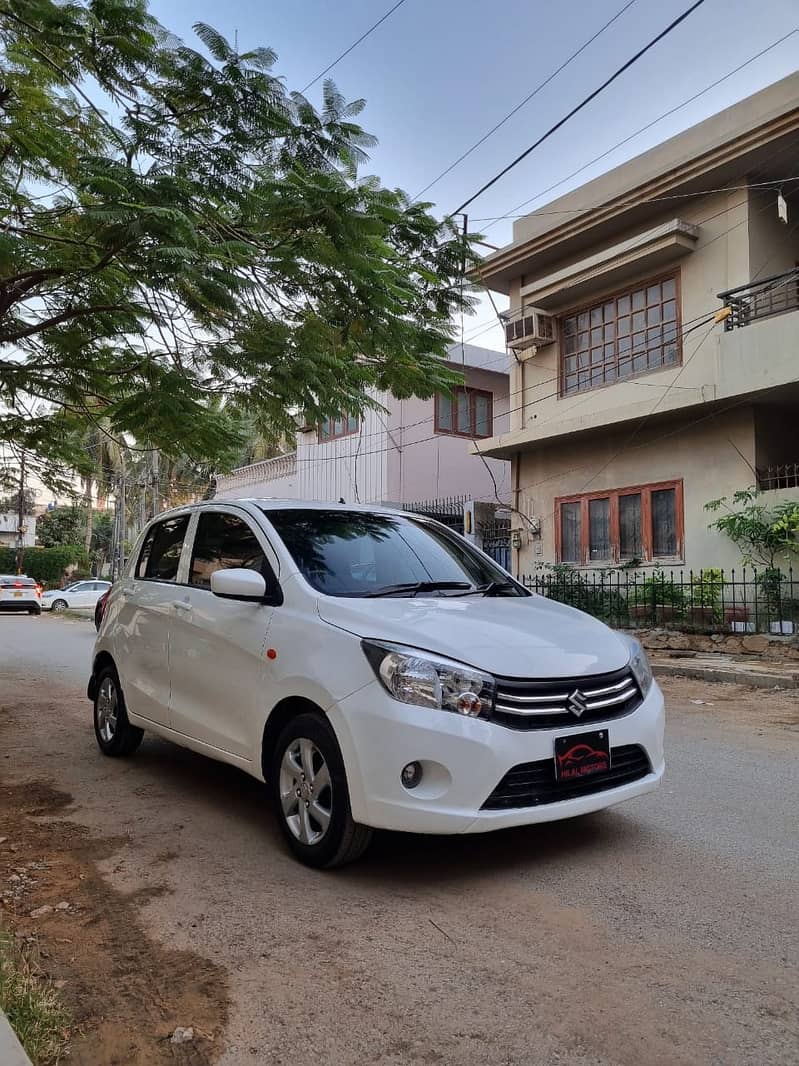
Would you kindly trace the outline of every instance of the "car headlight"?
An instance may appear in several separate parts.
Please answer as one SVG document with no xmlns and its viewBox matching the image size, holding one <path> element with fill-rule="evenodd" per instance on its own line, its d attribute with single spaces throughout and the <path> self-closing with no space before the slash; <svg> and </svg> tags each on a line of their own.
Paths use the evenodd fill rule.
<svg viewBox="0 0 799 1066">
<path fill-rule="evenodd" d="M 652 669 L 645 651 L 639 641 L 635 638 L 627 636 L 625 637 L 630 647 L 631 655 L 629 665 L 643 696 L 646 697 L 653 683 L 653 676 Z"/>
<path fill-rule="evenodd" d="M 363 640 L 362 647 L 380 682 L 391 696 L 401 702 L 418 706 L 445 710 L 471 717 L 488 717 L 493 706 L 495 685 L 494 677 L 470 666 L 406 646 Z"/>
</svg>

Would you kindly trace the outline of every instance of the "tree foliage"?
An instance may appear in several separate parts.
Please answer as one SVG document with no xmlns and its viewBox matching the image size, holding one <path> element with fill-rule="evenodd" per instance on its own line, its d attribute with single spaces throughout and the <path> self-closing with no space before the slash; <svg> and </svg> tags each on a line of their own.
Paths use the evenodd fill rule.
<svg viewBox="0 0 799 1066">
<path fill-rule="evenodd" d="M 290 411 L 302 408 L 313 420 L 363 408 L 367 387 L 426 396 L 455 380 L 440 360 L 451 340 L 452 315 L 471 301 L 458 280 L 473 256 L 452 220 L 437 221 L 423 205 L 359 172 L 374 141 L 356 122 L 365 102 L 347 102 L 328 80 L 320 108 L 283 86 L 269 47 L 238 53 L 215 29 L 198 23 L 196 49 L 173 37 L 150 16 L 143 0 L 5 0 L 0 5 L 0 378 L 0 434 L 48 456 L 70 458 L 87 421 L 173 454 L 216 460 L 242 450 L 242 416 L 276 433 L 291 429 Z"/>
<path fill-rule="evenodd" d="M 708 527 L 716 529 L 729 537 L 740 551 L 744 562 L 770 570 L 779 569 L 779 563 L 793 558 L 799 550 L 799 501 L 782 501 L 768 505 L 755 487 L 735 492 L 729 500 L 725 497 L 706 503 L 705 509 L 713 512 L 726 511 Z"/>
<path fill-rule="evenodd" d="M 43 584 L 51 586 L 58 586 L 70 567 L 79 567 L 85 570 L 88 566 L 88 558 L 84 550 L 76 545 L 45 548 L 41 547 L 25 548 L 23 558 L 23 572 Z M 16 549 L 0 546 L 0 573 L 16 573 Z"/>
<path fill-rule="evenodd" d="M 36 531 L 37 539 L 42 547 L 52 547 L 68 545 L 79 545 L 83 543 L 86 520 L 85 509 L 75 506 L 56 507 L 42 514 L 37 520 Z"/>
</svg>

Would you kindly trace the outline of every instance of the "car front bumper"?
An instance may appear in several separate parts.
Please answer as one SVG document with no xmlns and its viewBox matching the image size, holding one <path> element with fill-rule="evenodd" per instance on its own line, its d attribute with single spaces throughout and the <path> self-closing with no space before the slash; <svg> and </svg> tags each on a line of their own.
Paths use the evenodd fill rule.
<svg viewBox="0 0 799 1066">
<path fill-rule="evenodd" d="M 346 766 L 354 820 L 378 828 L 423 833 L 447 834 L 472 833 L 568 818 L 602 809 L 656 789 L 663 775 L 664 700 L 658 685 L 653 684 L 646 698 L 632 714 L 606 722 L 572 723 L 561 728 L 519 731 L 488 721 L 459 716 L 454 713 L 404 705 L 390 697 L 376 680 L 327 711 L 338 736 Z M 648 773 L 632 782 L 567 799 L 499 810 L 483 809 L 483 805 L 509 771 L 522 764 L 553 759 L 555 737 L 602 730 L 608 730 L 611 749 L 637 744 L 648 758 Z M 423 763 L 423 779 L 415 789 L 406 789 L 399 778 L 403 767 L 414 760 Z"/>
</svg>

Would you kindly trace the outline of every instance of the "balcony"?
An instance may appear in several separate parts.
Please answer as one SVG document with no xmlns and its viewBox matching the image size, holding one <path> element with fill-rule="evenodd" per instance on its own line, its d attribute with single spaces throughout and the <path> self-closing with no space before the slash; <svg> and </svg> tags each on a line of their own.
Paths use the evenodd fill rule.
<svg viewBox="0 0 799 1066">
<path fill-rule="evenodd" d="M 747 326 L 752 322 L 799 309 L 799 268 L 723 292 L 717 295 L 731 311 L 725 322 L 725 330 L 730 331 Z"/>
<path fill-rule="evenodd" d="M 237 495 L 256 495 L 260 492 L 265 492 L 269 495 L 294 496 L 294 483 L 297 467 L 297 458 L 296 451 L 254 463 L 233 470 L 227 475 L 220 475 L 217 479 L 217 498 L 224 497 L 231 498 Z"/>
</svg>

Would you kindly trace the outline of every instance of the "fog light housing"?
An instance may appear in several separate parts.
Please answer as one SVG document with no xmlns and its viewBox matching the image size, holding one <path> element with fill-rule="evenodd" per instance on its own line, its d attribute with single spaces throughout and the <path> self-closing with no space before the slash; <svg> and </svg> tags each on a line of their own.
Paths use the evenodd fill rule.
<svg viewBox="0 0 799 1066">
<path fill-rule="evenodd" d="M 413 789 L 419 785 L 422 779 L 423 772 L 421 763 L 417 761 L 413 761 L 408 764 L 402 769 L 400 777 L 402 785 L 407 789 Z"/>
</svg>

